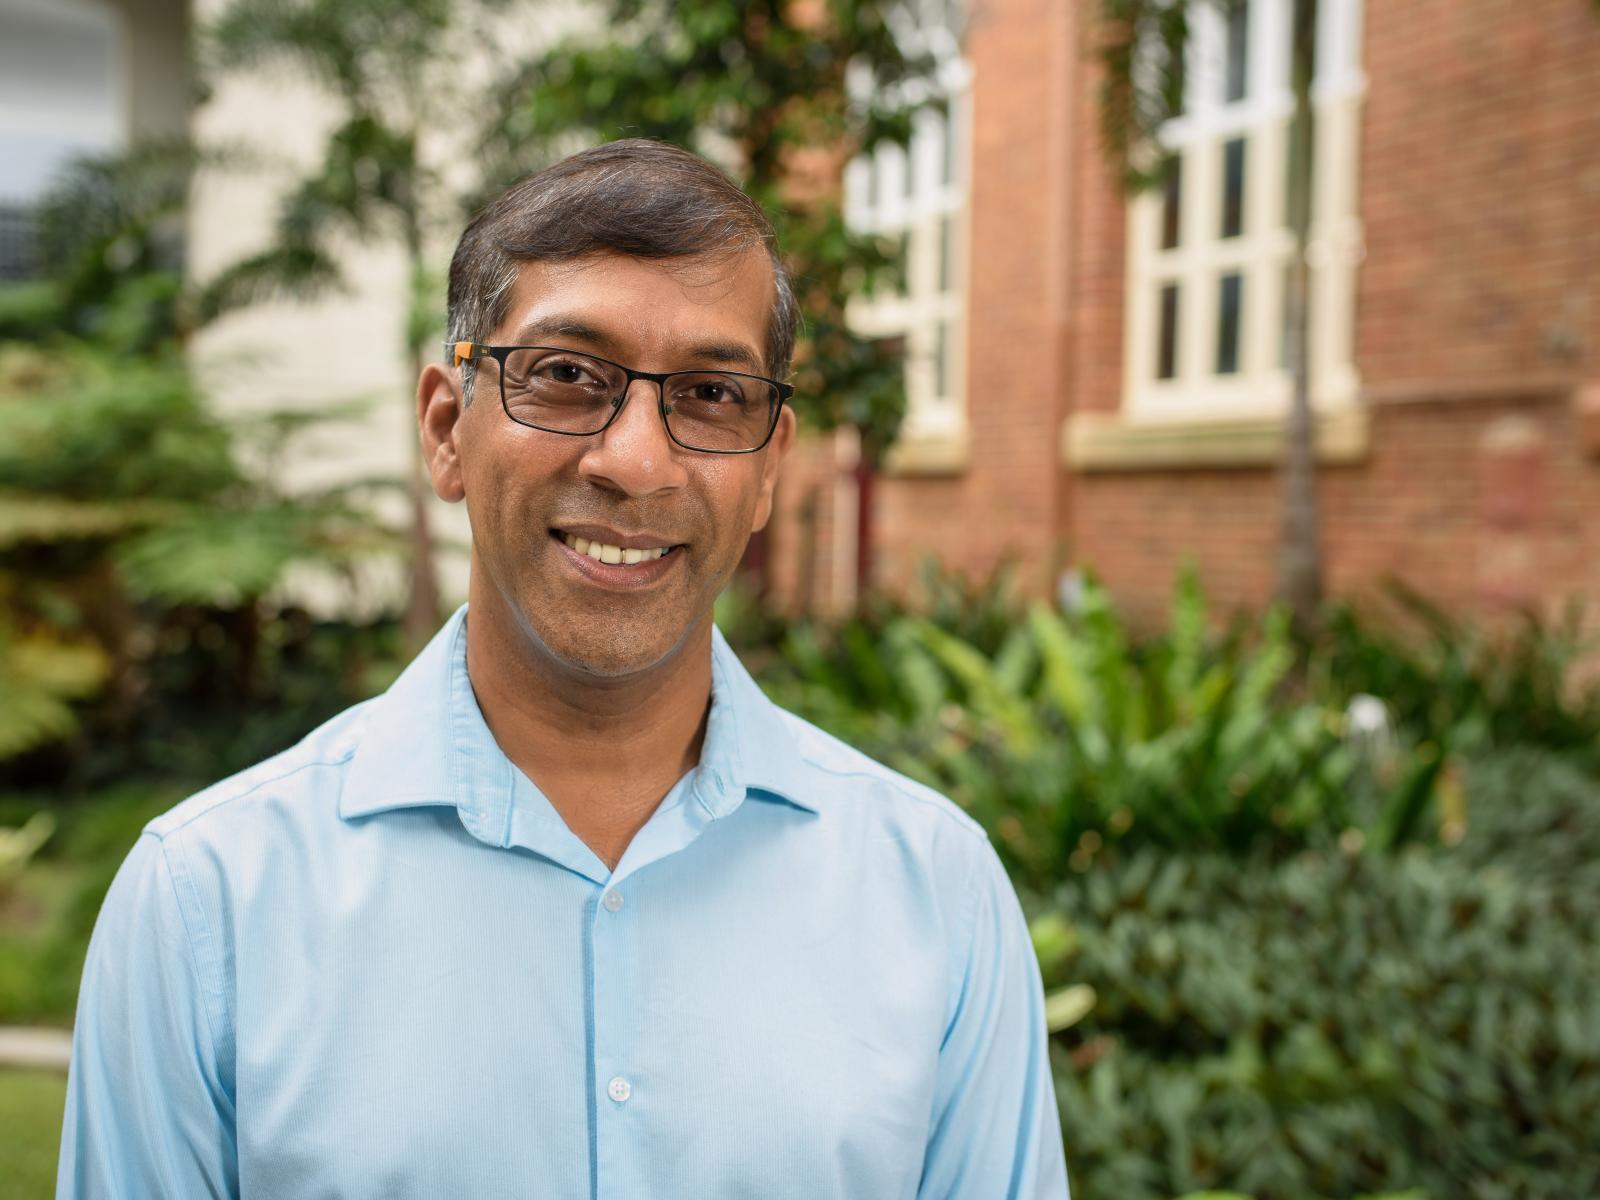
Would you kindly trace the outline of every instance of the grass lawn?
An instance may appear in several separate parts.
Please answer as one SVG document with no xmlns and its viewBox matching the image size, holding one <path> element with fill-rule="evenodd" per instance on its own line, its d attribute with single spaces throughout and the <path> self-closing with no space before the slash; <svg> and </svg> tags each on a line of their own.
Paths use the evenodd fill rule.
<svg viewBox="0 0 1600 1200">
<path fill-rule="evenodd" d="M 46 1200 L 54 1194 L 61 1121 L 66 1090 L 65 1074 L 30 1070 L 0 1069 L 0 1151 L 0 1179 L 6 1180 L 5 1195 L 12 1200 Z"/>
</svg>

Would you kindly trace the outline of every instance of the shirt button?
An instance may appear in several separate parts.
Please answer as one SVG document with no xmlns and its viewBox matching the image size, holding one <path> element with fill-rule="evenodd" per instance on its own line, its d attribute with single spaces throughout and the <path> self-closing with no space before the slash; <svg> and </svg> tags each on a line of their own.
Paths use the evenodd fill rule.
<svg viewBox="0 0 1600 1200">
<path fill-rule="evenodd" d="M 607 890 L 602 897 L 602 903 L 608 911 L 614 913 L 623 907 L 624 899 L 621 893 L 615 890 Z"/>
<path fill-rule="evenodd" d="M 625 1078 L 618 1076 L 610 1080 L 607 1089 L 607 1093 L 612 1100 L 618 1103 L 624 1103 L 631 1097 L 631 1085 Z"/>
</svg>

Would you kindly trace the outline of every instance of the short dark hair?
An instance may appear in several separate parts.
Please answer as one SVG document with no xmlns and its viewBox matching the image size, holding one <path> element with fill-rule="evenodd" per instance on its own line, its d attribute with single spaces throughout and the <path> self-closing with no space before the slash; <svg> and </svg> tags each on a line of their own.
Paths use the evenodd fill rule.
<svg viewBox="0 0 1600 1200">
<path fill-rule="evenodd" d="M 473 217 L 458 243 L 450 265 L 447 303 L 448 341 L 481 340 L 505 318 L 520 262 L 568 260 L 602 250 L 643 258 L 668 259 L 708 253 L 734 255 L 757 246 L 765 247 L 774 270 L 775 296 L 767 330 L 766 366 L 780 380 L 790 370 L 799 312 L 790 279 L 778 255 L 774 231 L 761 207 L 715 166 L 678 146 L 646 139 L 624 139 L 586 149 L 512 185 Z M 470 401 L 472 374 L 469 365 L 463 366 L 464 397 Z"/>
</svg>

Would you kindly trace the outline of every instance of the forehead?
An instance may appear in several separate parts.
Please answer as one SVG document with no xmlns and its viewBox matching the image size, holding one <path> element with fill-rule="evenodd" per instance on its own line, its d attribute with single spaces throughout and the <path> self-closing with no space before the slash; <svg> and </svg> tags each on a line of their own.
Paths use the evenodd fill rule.
<svg viewBox="0 0 1600 1200">
<path fill-rule="evenodd" d="M 599 351 L 612 350 L 618 358 L 681 354 L 711 345 L 748 354 L 752 371 L 761 369 L 775 295 L 773 269 L 765 250 L 758 247 L 732 254 L 702 255 L 656 260 L 605 252 L 559 261 L 536 261 L 520 263 L 505 317 L 494 334 L 495 342 L 525 342 L 554 337 L 565 342 L 582 341 Z M 649 370 L 644 361 L 628 363 Z"/>
</svg>

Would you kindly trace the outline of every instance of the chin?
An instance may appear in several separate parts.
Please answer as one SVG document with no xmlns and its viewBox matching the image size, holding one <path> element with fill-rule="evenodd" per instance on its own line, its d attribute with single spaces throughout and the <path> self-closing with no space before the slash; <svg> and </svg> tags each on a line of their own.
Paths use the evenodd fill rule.
<svg viewBox="0 0 1600 1200">
<path fill-rule="evenodd" d="M 658 624 L 641 631 L 634 622 L 622 629 L 597 620 L 593 625 L 538 631 L 548 653 L 569 669 L 600 679 L 620 679 L 646 672 L 660 665 L 684 641 L 682 632 L 674 639 L 664 638 L 662 627 Z"/>
</svg>

